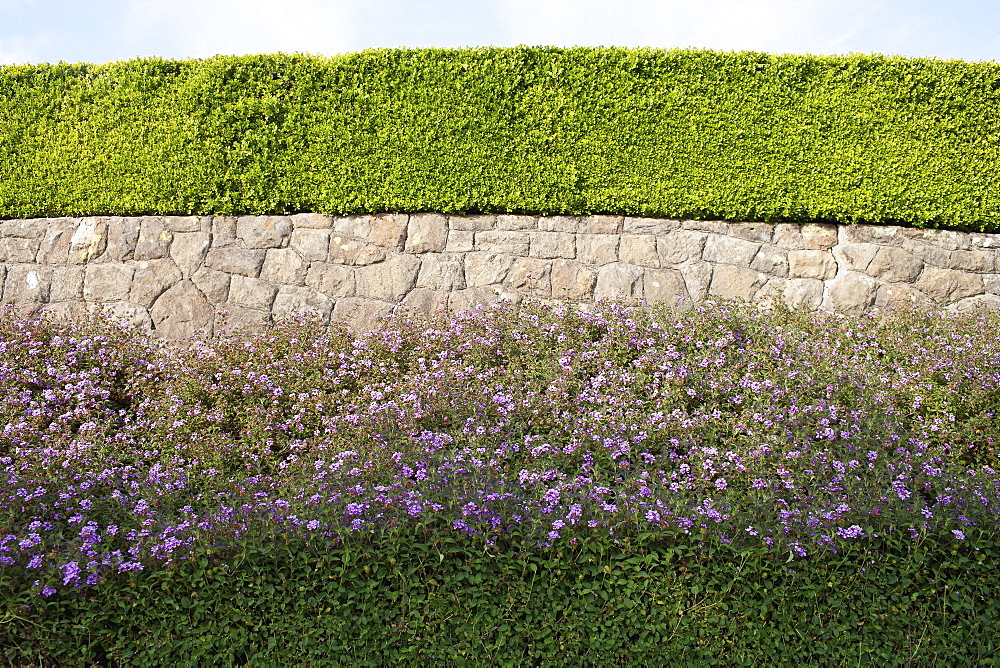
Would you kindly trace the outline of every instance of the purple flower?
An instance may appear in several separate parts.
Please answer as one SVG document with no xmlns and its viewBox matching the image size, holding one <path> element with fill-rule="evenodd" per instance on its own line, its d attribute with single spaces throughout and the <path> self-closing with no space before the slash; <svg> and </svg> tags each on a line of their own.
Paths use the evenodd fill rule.
<svg viewBox="0 0 1000 668">
<path fill-rule="evenodd" d="M 966 538 L 965 533 L 960 530 L 952 530 L 952 532 L 958 540 L 963 540 Z"/>
</svg>

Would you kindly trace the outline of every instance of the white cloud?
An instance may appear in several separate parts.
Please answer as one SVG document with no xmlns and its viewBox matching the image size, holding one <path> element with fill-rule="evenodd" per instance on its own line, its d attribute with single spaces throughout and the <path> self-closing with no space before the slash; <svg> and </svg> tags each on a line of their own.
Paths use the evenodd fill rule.
<svg viewBox="0 0 1000 668">
<path fill-rule="evenodd" d="M 511 43 L 565 46 L 610 46 L 693 47 L 727 50 L 752 50 L 776 53 L 839 53 L 850 46 L 853 36 L 869 27 L 867 22 L 884 3 L 858 0 L 496 0 Z"/>
<path fill-rule="evenodd" d="M 218 54 L 238 55 L 283 52 L 303 52 L 331 55 L 351 50 L 355 45 L 354 30 L 355 19 L 349 3 L 344 0 L 126 0 L 123 26 L 129 46 L 144 54 L 152 53 L 150 47 L 158 48 L 157 55 L 176 58 L 203 58 Z"/>
<path fill-rule="evenodd" d="M 17 36 L 0 38 L 0 65 L 5 65 L 22 64 L 31 62 L 35 62 L 34 53 L 27 47 L 26 40 Z"/>
</svg>

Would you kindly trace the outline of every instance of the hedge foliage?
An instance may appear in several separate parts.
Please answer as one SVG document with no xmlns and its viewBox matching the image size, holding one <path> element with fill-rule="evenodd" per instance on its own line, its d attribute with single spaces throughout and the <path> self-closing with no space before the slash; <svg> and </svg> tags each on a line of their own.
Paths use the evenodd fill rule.
<svg viewBox="0 0 1000 668">
<path fill-rule="evenodd" d="M 370 50 L 331 58 L 285 54 L 178 61 L 142 59 L 99 65 L 63 63 L 0 67 L 0 217 L 99 215 L 416 211 L 570 214 L 598 213 L 749 220 L 895 223 L 986 230 L 1000 223 L 1000 64 L 864 55 L 827 57 L 695 50 L 512 48 Z"/>
<path fill-rule="evenodd" d="M 574 665 L 993 665 L 1000 647 L 1000 604 L 992 593 L 1000 583 L 1000 546 L 982 539 L 975 547 L 904 538 L 785 563 L 761 551 L 738 551 L 719 544 L 710 550 L 647 538 L 579 542 L 511 554 L 438 533 L 418 531 L 408 536 L 379 535 L 326 549 L 282 537 L 226 555 L 204 553 L 173 568 L 121 575 L 84 594 L 70 589 L 47 599 L 18 587 L 0 571 L 0 657 L 16 665 L 316 665 Z"/>
</svg>

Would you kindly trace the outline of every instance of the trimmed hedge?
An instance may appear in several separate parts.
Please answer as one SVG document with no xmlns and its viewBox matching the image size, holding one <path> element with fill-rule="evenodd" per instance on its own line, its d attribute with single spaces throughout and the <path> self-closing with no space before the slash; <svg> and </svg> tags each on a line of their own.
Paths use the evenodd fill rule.
<svg viewBox="0 0 1000 668">
<path fill-rule="evenodd" d="M 416 533 L 406 537 L 373 536 L 373 541 L 320 549 L 277 536 L 274 542 L 224 557 L 204 554 L 173 568 L 118 576 L 85 593 L 68 589 L 48 599 L 17 588 L 0 570 L 0 657 L 16 665 L 238 665 L 691 665 L 993 665 L 1000 647 L 1000 604 L 992 593 L 1000 583 L 1000 551 L 995 543 L 980 539 L 976 547 L 903 539 L 787 562 L 765 553 L 651 541 L 641 537 L 615 542 L 598 540 L 512 555 L 457 539 Z"/>
<path fill-rule="evenodd" d="M 820 221 L 890 223 L 992 230 L 1000 223 L 1000 64 L 864 55 L 826 57 L 684 50 L 520 48 L 373 50 L 330 58 L 286 54 L 179 61 L 140 59 L 103 65 L 61 64 L 0 67 L 0 218 L 76 215 L 345 213 L 383 211 L 502 212 L 548 214 L 596 213 L 769 221 Z"/>
</svg>

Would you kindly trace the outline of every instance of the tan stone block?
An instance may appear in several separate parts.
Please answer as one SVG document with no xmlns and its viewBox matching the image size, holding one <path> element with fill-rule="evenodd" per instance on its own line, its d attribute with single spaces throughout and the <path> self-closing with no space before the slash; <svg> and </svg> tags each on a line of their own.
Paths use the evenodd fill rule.
<svg viewBox="0 0 1000 668">
<path fill-rule="evenodd" d="M 573 229 L 554 230 L 559 231 L 575 232 L 579 234 L 620 234 L 623 230 L 623 225 L 624 217 L 612 215 L 590 215 L 578 220 L 577 226 Z"/>
<path fill-rule="evenodd" d="M 842 244 L 835 247 L 832 251 L 838 262 L 844 265 L 849 271 L 865 272 L 877 253 L 880 249 L 879 245 L 864 243 L 850 244 Z"/>
<path fill-rule="evenodd" d="M 982 277 L 984 284 L 984 288 L 988 293 L 1000 295 L 1000 275 L 992 274 L 994 275 L 987 275 Z"/>
<path fill-rule="evenodd" d="M 691 298 L 692 302 L 701 302 L 707 297 L 714 271 L 714 265 L 708 262 L 698 261 L 683 264 L 677 267 L 684 277 L 686 289 Z"/>
<path fill-rule="evenodd" d="M 951 251 L 934 244 L 910 238 L 905 238 L 901 246 L 903 250 L 908 252 L 922 261 L 929 264 L 944 268 L 949 268 L 952 266 Z"/>
<path fill-rule="evenodd" d="M 849 272 L 829 282 L 828 293 L 828 302 L 823 305 L 828 310 L 854 314 L 860 313 L 871 307 L 876 297 L 877 283 L 873 278 L 857 272 Z"/>
<path fill-rule="evenodd" d="M 643 273 L 643 283 L 642 292 L 644 300 L 649 304 L 658 303 L 664 303 L 672 307 L 690 307 L 690 301 L 683 275 L 680 271 L 673 269 L 645 269 Z"/>
<path fill-rule="evenodd" d="M 160 218 L 165 229 L 173 233 L 194 233 L 207 232 L 210 230 L 204 229 L 206 223 L 211 227 L 211 217 L 191 216 L 162 216 Z"/>
<path fill-rule="evenodd" d="M 151 307 L 155 300 L 168 289 L 183 278 L 180 270 L 171 259 L 158 259 L 160 260 L 142 261 L 134 262 L 135 266 L 132 278 L 128 301 L 146 308 Z"/>
<path fill-rule="evenodd" d="M 374 228 L 375 217 L 371 215 L 361 214 L 357 215 L 341 216 L 333 218 L 332 223 L 332 234 L 348 240 L 353 239 L 368 241 Z"/>
<path fill-rule="evenodd" d="M 7 268 L 2 303 L 42 304 L 49 301 L 50 290 L 52 277 L 52 268 L 33 265 L 15 265 Z M 108 284 L 115 287 L 117 284 L 113 282 L 109 276 Z"/>
<path fill-rule="evenodd" d="M 350 297 L 355 295 L 355 270 L 348 266 L 323 263 L 312 263 L 309 268 L 305 280 L 306 286 L 331 297 Z"/>
<path fill-rule="evenodd" d="M 203 294 L 210 303 L 214 305 L 223 303 L 227 301 L 230 279 L 229 274 L 204 267 L 200 267 L 191 278 L 197 289 Z"/>
<path fill-rule="evenodd" d="M 37 264 L 70 264 L 81 265 L 102 255 L 107 247 L 107 224 L 104 218 L 67 218 L 55 219 L 50 222 L 48 230 L 40 242 L 36 260 Z"/>
<path fill-rule="evenodd" d="M 25 238 L 15 238 L 12 237 L 0 239 L 0 260 L 13 263 L 25 263 L 34 264 L 39 250 L 40 242 L 38 239 Z"/>
<path fill-rule="evenodd" d="M 293 225 L 293 231 L 304 229 L 327 230 L 331 230 L 333 225 L 333 216 L 315 213 L 301 213 L 290 216 L 290 219 Z"/>
<path fill-rule="evenodd" d="M 445 251 L 450 253 L 467 252 L 473 251 L 475 247 L 474 237 L 476 232 L 470 231 L 449 230 Z"/>
<path fill-rule="evenodd" d="M 945 307 L 944 310 L 948 312 L 971 312 L 980 313 L 986 310 L 995 310 L 1000 309 L 1000 296 L 992 294 L 982 294 L 961 299 Z"/>
<path fill-rule="evenodd" d="M 937 302 L 951 302 L 984 293 L 985 287 L 981 276 L 953 270 L 939 268 L 927 265 L 924 269 L 915 285 L 916 288 Z"/>
<path fill-rule="evenodd" d="M 477 216 L 449 216 L 449 229 L 461 231 L 485 231 L 495 229 L 496 223 L 496 215 L 479 215 Z"/>
<path fill-rule="evenodd" d="M 784 302 L 789 308 L 798 310 L 815 311 L 821 306 L 823 300 L 824 286 L 823 282 L 817 279 L 803 278 L 795 278 L 789 280 L 782 294 Z"/>
<path fill-rule="evenodd" d="M 679 220 L 636 217 L 626 217 L 623 222 L 622 231 L 627 234 L 638 235 L 645 235 L 664 236 L 673 231 L 679 229 L 681 224 Z"/>
<path fill-rule="evenodd" d="M 514 215 L 498 215 L 496 221 L 496 228 L 499 230 L 511 231 L 526 230 L 536 230 L 538 227 L 538 216 Z"/>
<path fill-rule="evenodd" d="M 557 258 L 572 259 L 576 257 L 575 235 L 563 232 L 550 232 L 538 231 L 529 233 L 530 245 L 529 255 L 534 258 L 553 259 Z"/>
<path fill-rule="evenodd" d="M 832 224 L 811 223 L 807 224 L 785 223 L 779 223 L 774 226 L 772 238 L 772 243 L 787 250 L 827 250 L 833 248 L 838 243 L 838 229 L 836 225 Z"/>
<path fill-rule="evenodd" d="M 924 266 L 923 262 L 901 248 L 889 247 L 883 247 L 878 251 L 866 270 L 868 274 L 884 282 L 893 283 L 909 283 L 916 279 L 920 274 Z"/>
<path fill-rule="evenodd" d="M 415 285 L 421 262 L 415 255 L 392 255 L 381 264 L 358 267 L 355 271 L 356 293 L 358 297 L 393 303 L 400 301 Z"/>
<path fill-rule="evenodd" d="M 236 235 L 237 217 L 233 216 L 214 216 L 212 219 L 212 227 L 211 232 L 212 236 L 211 245 L 212 248 L 222 248 L 232 246 L 236 243 Z"/>
<path fill-rule="evenodd" d="M 680 224 L 681 229 L 705 232 L 725 236 L 730 235 L 730 228 L 729 223 L 722 221 L 682 220 Z"/>
<path fill-rule="evenodd" d="M 251 250 L 242 249 L 234 246 L 219 248 L 211 247 L 206 256 L 204 266 L 219 271 L 229 274 L 236 274 L 248 277 L 255 277 L 259 275 L 265 258 L 265 249 Z"/>
<path fill-rule="evenodd" d="M 65 267 L 53 267 L 49 298 L 49 302 L 58 302 L 76 300 L 83 300 L 84 266 L 67 266 Z"/>
<path fill-rule="evenodd" d="M 956 250 L 970 250 L 970 235 L 962 232 L 946 230 L 914 228 L 901 228 L 900 232 L 905 238 L 932 245 L 947 251 Z"/>
<path fill-rule="evenodd" d="M 706 240 L 702 256 L 706 262 L 732 264 L 746 267 L 750 265 L 760 248 L 761 244 L 731 237 L 714 235 L 709 235 Z"/>
<path fill-rule="evenodd" d="M 977 273 L 993 273 L 996 269 L 996 255 L 995 251 L 982 250 L 969 251 L 961 250 L 956 250 L 951 252 L 951 268 L 954 269 Z"/>
<path fill-rule="evenodd" d="M 421 263 L 415 287 L 420 288 L 425 288 L 437 291 L 449 291 L 466 288 L 464 269 L 464 254 L 450 254 L 428 253 L 421 256 Z"/>
<path fill-rule="evenodd" d="M 281 248 L 286 247 L 293 228 L 292 222 L 288 217 L 280 216 L 241 216 L 237 218 L 236 233 L 237 245 L 249 250 L 256 249 Z"/>
<path fill-rule="evenodd" d="M 149 311 L 156 337 L 185 340 L 194 338 L 195 333 L 200 330 L 212 336 L 215 311 L 191 280 L 182 279 L 159 296 Z"/>
<path fill-rule="evenodd" d="M 344 322 L 350 331 L 357 335 L 363 334 L 373 330 L 385 328 L 388 317 L 392 314 L 395 304 L 378 300 L 348 297 L 337 300 L 330 318 L 331 322 Z"/>
<path fill-rule="evenodd" d="M 151 317 L 145 308 L 139 305 L 128 302 L 112 302 L 110 303 L 95 303 L 84 305 L 86 312 L 90 315 L 97 315 L 113 323 L 121 323 L 129 327 L 140 330 L 143 334 L 152 333 L 153 323 Z"/>
<path fill-rule="evenodd" d="M 351 239 L 334 236 L 330 239 L 328 262 L 335 264 L 343 264 L 351 266 L 367 266 L 384 261 L 387 255 L 385 249 L 373 243 L 358 239 Z"/>
<path fill-rule="evenodd" d="M 620 239 L 618 255 L 621 262 L 634 265 L 653 268 L 660 268 L 660 260 L 657 250 L 657 237 L 651 234 L 643 235 L 623 234 Z"/>
<path fill-rule="evenodd" d="M 529 255 L 530 237 L 528 232 L 504 231 L 484 231 L 475 233 L 475 250 L 523 257 Z"/>
<path fill-rule="evenodd" d="M 777 246 L 766 244 L 761 246 L 750 265 L 750 268 L 759 272 L 778 277 L 787 277 L 789 264 L 788 251 Z"/>
<path fill-rule="evenodd" d="M 577 301 L 592 299 L 596 278 L 596 272 L 592 267 L 576 261 L 560 259 L 553 261 L 551 271 L 552 296 L 558 298 Z"/>
<path fill-rule="evenodd" d="M 210 247 L 211 237 L 209 233 L 203 232 L 176 232 L 170 248 L 169 257 L 176 265 L 184 278 L 190 278 L 203 264 Z"/>
<path fill-rule="evenodd" d="M 489 305 L 501 301 L 517 304 L 521 301 L 521 296 L 515 291 L 497 286 L 478 286 L 452 292 L 449 296 L 448 309 L 456 313 L 471 310 L 478 306 Z"/>
<path fill-rule="evenodd" d="M 579 217 L 567 216 L 547 216 L 539 218 L 538 227 L 539 231 L 571 233 L 577 233 L 581 231 L 582 224 L 583 219 Z"/>
<path fill-rule="evenodd" d="M 823 280 L 830 279 L 837 275 L 838 268 L 834 256 L 829 252 L 818 250 L 788 250 L 789 276 L 793 278 L 811 278 Z"/>
<path fill-rule="evenodd" d="M 471 288 L 503 283 L 507 276 L 515 258 L 509 256 L 483 252 L 473 252 L 466 255 L 464 264 L 466 285 Z"/>
<path fill-rule="evenodd" d="M 752 300 L 758 290 L 766 282 L 767 277 L 744 266 L 728 264 L 717 264 L 714 269 L 709 289 L 709 294 L 723 299 L 741 299 L 748 302 Z"/>
<path fill-rule="evenodd" d="M 618 261 L 618 250 L 621 236 L 609 234 L 580 234 L 576 235 L 576 246 L 577 258 L 580 262 L 600 266 Z"/>
<path fill-rule="evenodd" d="M 408 225 L 405 252 L 412 253 L 441 252 L 445 250 L 447 243 L 449 230 L 447 217 L 441 214 L 431 213 L 412 214 Z"/>
<path fill-rule="evenodd" d="M 700 260 L 709 235 L 702 232 L 681 229 L 670 233 L 665 237 L 657 239 L 657 248 L 660 259 L 661 266 L 675 265 Z"/>
<path fill-rule="evenodd" d="M 265 280 L 234 275 L 231 279 L 229 294 L 229 303 L 247 307 L 252 309 L 269 312 L 279 287 Z"/>
<path fill-rule="evenodd" d="M 372 229 L 367 241 L 377 246 L 393 252 L 402 251 L 407 234 L 409 216 L 405 214 L 381 214 L 373 218 Z"/>
<path fill-rule="evenodd" d="M 116 264 L 108 264 L 86 265 L 85 272 L 83 295 L 84 299 L 89 302 L 105 302 L 126 301 L 131 287 L 131 283 L 135 270 L 135 265 Z M 7 279 L 7 284 L 10 284 L 10 272 Z"/>
<path fill-rule="evenodd" d="M 221 306 L 213 318 L 215 335 L 220 338 L 234 339 L 257 338 L 264 334 L 273 321 L 269 312 L 229 302 Z"/>
<path fill-rule="evenodd" d="M 306 262 L 326 261 L 329 256 L 330 240 L 333 235 L 331 229 L 296 228 L 291 232 L 288 248 L 297 252 Z"/>
<path fill-rule="evenodd" d="M 617 262 L 602 267 L 598 270 L 594 296 L 594 301 L 605 300 L 643 300 L 643 267 Z"/>
<path fill-rule="evenodd" d="M 928 307 L 932 305 L 931 300 L 922 292 L 911 285 L 903 283 L 897 284 L 884 284 L 878 287 L 875 300 L 875 307 L 885 309 L 889 309 L 907 306 Z"/>
<path fill-rule="evenodd" d="M 400 304 L 397 312 L 400 313 L 410 310 L 427 315 L 437 312 L 446 310 L 448 306 L 450 292 L 442 290 L 435 290 L 427 288 L 417 287 L 410 291 Z"/>
<path fill-rule="evenodd" d="M 504 280 L 504 285 L 520 292 L 542 297 L 551 297 L 551 262 L 546 260 L 533 258 L 515 258 L 513 263 Z"/>
<path fill-rule="evenodd" d="M 145 260 L 163 259 L 169 256 L 169 250 L 173 235 L 163 224 L 162 218 L 157 217 L 145 217 L 140 220 L 140 228 L 132 258 L 138 261 Z"/>
<path fill-rule="evenodd" d="M 299 256 L 298 252 L 291 248 L 273 248 L 266 251 L 265 259 L 260 274 L 260 279 L 271 283 L 303 286 L 308 267 L 308 263 Z"/>
<path fill-rule="evenodd" d="M 730 236 L 753 242 L 762 243 L 771 243 L 773 236 L 774 226 L 766 223 L 746 222 L 734 222 L 729 224 L 730 231 L 729 232 Z"/>
<path fill-rule="evenodd" d="M 850 224 L 842 227 L 843 243 L 871 243 L 883 246 L 901 246 L 906 238 L 903 227 L 895 226 L 887 226 L 860 224 Z"/>
<path fill-rule="evenodd" d="M 291 319 L 298 315 L 313 314 L 318 316 L 324 325 L 328 325 L 334 302 L 330 297 L 310 288 L 290 285 L 283 285 L 278 288 L 271 309 L 272 318 L 275 322 L 285 319 Z"/>
</svg>

